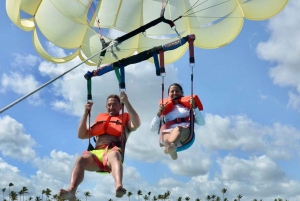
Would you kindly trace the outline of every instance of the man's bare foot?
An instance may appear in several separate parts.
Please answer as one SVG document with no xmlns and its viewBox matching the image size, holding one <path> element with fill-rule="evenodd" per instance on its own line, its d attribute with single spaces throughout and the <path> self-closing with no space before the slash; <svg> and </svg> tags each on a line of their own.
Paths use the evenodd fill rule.
<svg viewBox="0 0 300 201">
<path fill-rule="evenodd" d="M 123 197 L 124 194 L 126 194 L 126 189 L 121 186 L 120 185 L 117 189 L 116 187 L 116 197 L 120 198 Z"/>
<path fill-rule="evenodd" d="M 178 158 L 177 151 L 177 146 L 173 143 L 171 143 L 167 150 L 168 150 L 168 152 L 173 160 L 176 160 Z"/>
<path fill-rule="evenodd" d="M 71 201 L 76 201 L 76 199 L 75 192 L 74 192 L 70 190 L 68 190 L 60 189 L 60 193 L 59 191 L 58 196 L 62 199 L 63 199 Z"/>
</svg>

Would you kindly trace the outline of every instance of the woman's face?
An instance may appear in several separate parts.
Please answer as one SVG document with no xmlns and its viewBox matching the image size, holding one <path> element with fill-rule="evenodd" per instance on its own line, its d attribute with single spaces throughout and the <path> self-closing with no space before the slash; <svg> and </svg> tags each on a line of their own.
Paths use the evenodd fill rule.
<svg viewBox="0 0 300 201">
<path fill-rule="evenodd" d="M 183 96 L 183 94 L 181 90 L 178 86 L 174 85 L 173 85 L 169 88 L 169 92 L 168 95 L 170 99 L 174 99 L 176 97 Z"/>
</svg>

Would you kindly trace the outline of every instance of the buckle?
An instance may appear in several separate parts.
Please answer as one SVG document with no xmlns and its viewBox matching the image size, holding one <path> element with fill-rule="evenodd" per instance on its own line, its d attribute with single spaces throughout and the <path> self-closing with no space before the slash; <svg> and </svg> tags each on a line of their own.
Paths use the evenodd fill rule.
<svg viewBox="0 0 300 201">
<path fill-rule="evenodd" d="M 181 123 L 181 121 L 182 123 L 181 118 L 176 118 L 176 123 Z"/>
</svg>

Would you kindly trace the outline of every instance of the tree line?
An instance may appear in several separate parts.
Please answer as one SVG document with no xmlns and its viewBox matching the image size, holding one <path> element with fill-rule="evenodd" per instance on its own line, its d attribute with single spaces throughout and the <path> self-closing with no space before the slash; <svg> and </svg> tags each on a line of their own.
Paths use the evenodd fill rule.
<svg viewBox="0 0 300 201">
<path fill-rule="evenodd" d="M 14 184 L 13 183 L 9 183 L 8 188 L 8 198 L 5 197 L 6 188 L 2 188 L 3 197 L 3 201 L 24 201 L 24 195 L 29 193 L 28 192 L 28 188 L 24 185 L 18 192 L 14 191 L 10 188 L 14 186 Z M 151 201 L 169 201 L 170 199 L 171 192 L 170 191 L 164 192 L 166 193 L 151 196 L 152 193 L 150 191 L 144 194 L 141 190 L 138 190 L 136 194 L 138 196 L 138 200 Z M 189 196 L 183 197 L 178 197 L 176 201 L 205 201 L 203 200 L 210 201 L 229 201 L 225 196 L 225 195 L 227 191 L 226 187 L 221 189 L 222 197 L 214 195 L 207 195 L 204 199 L 196 198 L 192 200 Z M 45 201 L 53 201 L 51 200 L 60 201 L 65 201 L 56 194 L 52 195 L 52 190 L 48 188 L 47 188 L 41 192 L 41 196 L 32 197 L 30 196 L 27 201 L 44 201 L 44 194 L 45 196 Z M 85 201 L 88 201 L 88 197 L 92 197 L 90 191 L 84 191 Z M 131 197 L 134 194 L 130 191 L 128 191 L 126 195 L 127 195 L 129 201 L 130 201 Z M 233 201 L 241 201 L 241 200 L 243 196 L 242 195 L 238 195 Z M 288 201 L 287 199 L 277 198 L 275 198 L 274 201 Z M 261 199 L 254 199 L 251 201 L 264 201 Z M 76 198 L 76 201 L 81 201 L 80 199 Z M 108 201 L 112 201 L 114 200 L 110 198 Z"/>
</svg>

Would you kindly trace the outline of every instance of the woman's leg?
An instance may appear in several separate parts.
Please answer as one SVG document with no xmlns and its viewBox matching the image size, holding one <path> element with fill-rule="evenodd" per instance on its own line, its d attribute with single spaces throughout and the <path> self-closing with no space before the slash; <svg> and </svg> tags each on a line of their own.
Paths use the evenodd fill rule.
<svg viewBox="0 0 300 201">
<path fill-rule="evenodd" d="M 188 138 L 190 133 L 190 129 L 185 127 L 177 126 L 170 132 L 172 133 L 167 133 L 163 135 L 165 150 L 163 151 L 167 154 L 171 154 L 170 155 L 173 160 L 175 160 L 178 158 L 177 151 L 177 146 L 180 141 L 184 141 Z"/>
</svg>

